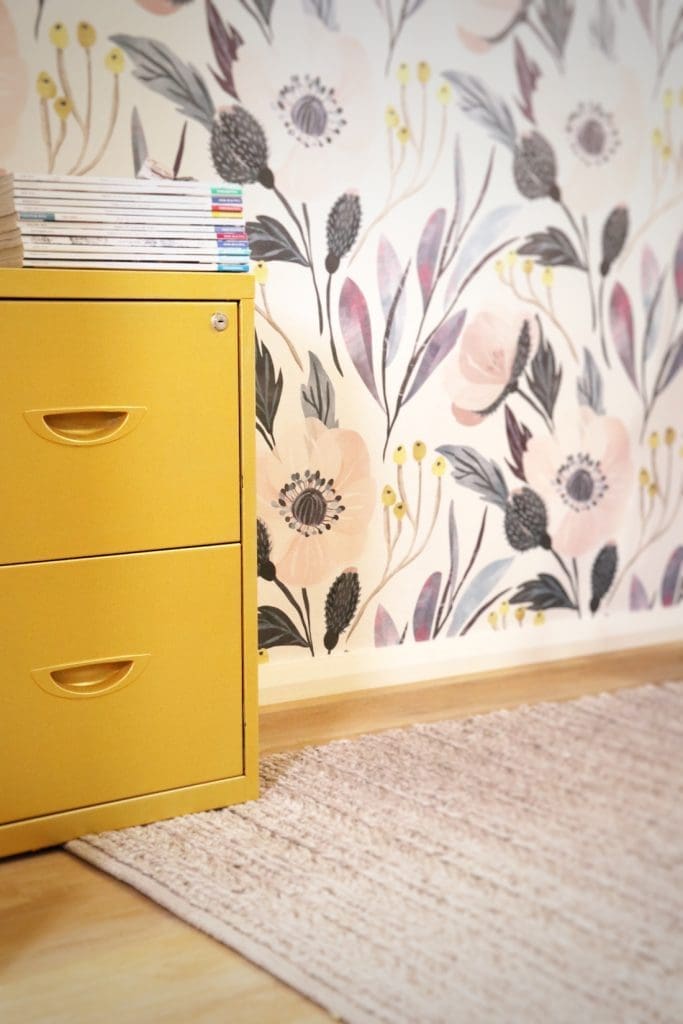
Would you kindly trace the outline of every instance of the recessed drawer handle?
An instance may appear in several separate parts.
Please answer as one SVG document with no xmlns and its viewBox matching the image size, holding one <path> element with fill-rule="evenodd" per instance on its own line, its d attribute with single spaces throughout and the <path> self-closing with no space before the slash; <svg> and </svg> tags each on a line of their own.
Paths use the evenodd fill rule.
<svg viewBox="0 0 683 1024">
<path fill-rule="evenodd" d="M 121 438 L 131 431 L 141 420 L 147 411 L 146 407 L 128 406 L 130 407 L 107 407 L 40 410 L 29 410 L 24 412 L 24 416 L 30 426 L 38 436 L 53 442 L 72 445 L 92 445 L 106 443 Z"/>
<path fill-rule="evenodd" d="M 75 663 L 32 670 L 31 674 L 35 682 L 46 692 L 54 696 L 74 698 L 98 696 L 111 693 L 128 685 L 142 673 L 150 657 L 149 653 L 110 659 Z"/>
</svg>

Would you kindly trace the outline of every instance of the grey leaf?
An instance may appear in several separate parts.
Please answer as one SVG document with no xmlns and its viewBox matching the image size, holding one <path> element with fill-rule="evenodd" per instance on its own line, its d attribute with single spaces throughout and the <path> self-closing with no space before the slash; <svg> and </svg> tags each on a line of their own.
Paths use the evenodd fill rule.
<svg viewBox="0 0 683 1024">
<path fill-rule="evenodd" d="M 569 238 L 561 229 L 551 226 L 544 231 L 531 233 L 524 244 L 517 249 L 520 254 L 535 257 L 539 263 L 545 266 L 566 266 L 584 270 L 586 269 Z"/>
<path fill-rule="evenodd" d="M 456 606 L 447 634 L 450 637 L 457 635 L 471 615 L 482 603 L 505 574 L 514 560 L 514 556 L 493 561 L 478 572 L 469 584 Z"/>
<path fill-rule="evenodd" d="M 264 649 L 280 646 L 289 646 L 308 647 L 309 644 L 286 613 L 277 607 L 268 605 L 258 607 L 258 647 Z"/>
<path fill-rule="evenodd" d="M 133 62 L 135 77 L 146 84 L 149 88 L 174 102 L 179 112 L 200 122 L 207 130 L 211 131 L 215 112 L 215 106 L 202 77 L 192 65 L 183 63 L 166 45 L 154 39 L 118 34 L 110 37 L 111 41 L 123 49 Z"/>
<path fill-rule="evenodd" d="M 564 51 L 574 15 L 574 3 L 570 0 L 543 0 L 538 14 L 539 18 L 556 49 L 560 57 L 564 56 Z"/>
<path fill-rule="evenodd" d="M 577 396 L 579 404 L 589 406 L 598 415 L 605 415 L 605 409 L 603 395 L 603 381 L 597 363 L 589 350 L 584 347 L 584 362 L 582 375 L 577 379 Z"/>
<path fill-rule="evenodd" d="M 257 260 L 289 262 L 305 266 L 309 265 L 291 235 L 283 224 L 275 218 L 265 215 L 258 215 L 256 221 L 247 222 L 246 228 L 250 246 L 252 259 Z"/>
<path fill-rule="evenodd" d="M 254 0 L 255 5 L 260 13 L 263 20 L 266 25 L 270 26 L 270 22 L 274 0 Z"/>
<path fill-rule="evenodd" d="M 137 107 L 133 107 L 131 118 L 131 142 L 133 155 L 134 173 L 136 177 L 139 173 L 148 155 L 148 149 L 143 128 Z"/>
<path fill-rule="evenodd" d="M 451 70 L 443 72 L 443 76 L 452 83 L 458 93 L 460 109 L 487 130 L 495 140 L 514 150 L 516 142 L 516 131 L 511 113 L 506 103 L 500 98 L 493 95 L 479 78 L 465 73 Z"/>
<path fill-rule="evenodd" d="M 541 333 L 540 343 L 531 363 L 526 379 L 530 389 L 539 402 L 551 421 L 562 377 L 562 369 L 557 364 L 552 347 Z"/>
<path fill-rule="evenodd" d="M 575 605 L 570 598 L 560 581 L 553 575 L 546 573 L 540 573 L 537 577 L 520 585 L 510 599 L 512 604 L 527 604 L 535 611 L 544 610 L 552 608 L 565 608 L 576 609 Z"/>
<path fill-rule="evenodd" d="M 614 60 L 615 53 L 616 22 L 610 5 L 609 0 L 598 0 L 597 10 L 589 25 L 590 36 L 597 47 L 609 59 Z"/>
<path fill-rule="evenodd" d="M 452 445 L 443 445 L 436 450 L 449 461 L 453 471 L 453 476 L 459 483 L 477 493 L 482 499 L 496 505 L 504 512 L 509 495 L 508 488 L 501 471 L 495 463 L 487 459 L 474 449 L 468 446 Z"/>
<path fill-rule="evenodd" d="M 326 27 L 332 31 L 339 31 L 339 26 L 337 22 L 336 0 L 303 0 L 303 5 L 304 11 L 317 17 Z"/>
<path fill-rule="evenodd" d="M 283 387 L 283 378 L 281 369 L 276 376 L 273 361 L 269 351 L 263 342 L 256 335 L 256 413 L 257 419 L 268 435 L 273 436 L 274 432 L 274 422 L 280 403 Z"/>
<path fill-rule="evenodd" d="M 313 352 L 309 352 L 310 371 L 307 385 L 301 385 L 301 402 L 304 416 L 319 419 L 327 428 L 335 428 L 339 425 L 335 415 L 335 393 L 333 385 L 329 377 L 317 356 Z"/>
</svg>

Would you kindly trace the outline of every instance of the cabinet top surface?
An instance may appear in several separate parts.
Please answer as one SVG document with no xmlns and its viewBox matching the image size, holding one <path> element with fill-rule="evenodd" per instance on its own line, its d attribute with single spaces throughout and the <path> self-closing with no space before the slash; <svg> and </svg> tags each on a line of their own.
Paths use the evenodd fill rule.
<svg viewBox="0 0 683 1024">
<path fill-rule="evenodd" d="M 246 273 L 118 270 L 0 268 L 0 299 L 118 299 L 161 300 L 204 300 L 228 301 L 254 298 L 254 277 Z"/>
</svg>

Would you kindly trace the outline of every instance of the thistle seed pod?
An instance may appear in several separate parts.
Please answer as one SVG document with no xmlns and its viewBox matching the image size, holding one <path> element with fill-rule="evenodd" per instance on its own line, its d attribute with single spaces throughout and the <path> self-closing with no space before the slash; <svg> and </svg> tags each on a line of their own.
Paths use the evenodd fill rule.
<svg viewBox="0 0 683 1024">
<path fill-rule="evenodd" d="M 600 267 L 600 273 L 604 277 L 608 274 L 612 265 L 623 249 L 627 237 L 629 222 L 628 209 L 624 206 L 617 206 L 610 213 L 604 225 L 602 233 L 602 259 Z"/>
<path fill-rule="evenodd" d="M 235 105 L 219 109 L 214 120 L 210 140 L 210 150 L 215 169 L 224 180 L 241 184 L 258 182 L 268 189 L 274 186 L 274 177 L 267 165 L 268 157 L 268 147 L 264 130 L 255 118 L 243 107 Z"/>
<path fill-rule="evenodd" d="M 325 603 L 325 616 L 326 632 L 324 636 L 324 644 L 329 654 L 336 647 L 341 633 L 349 626 L 358 605 L 360 594 L 360 587 L 358 574 L 355 569 L 348 569 L 336 578 L 329 589 Z"/>
<path fill-rule="evenodd" d="M 527 486 L 512 494 L 506 507 L 504 526 L 507 539 L 510 544 L 515 550 L 523 551 L 539 546 L 548 550 L 551 546 L 551 541 L 547 531 L 547 510 L 541 497 L 534 491 Z"/>
<path fill-rule="evenodd" d="M 618 558 L 617 549 L 615 543 L 609 543 L 600 550 L 593 564 L 591 575 L 591 586 L 592 594 L 590 604 L 590 609 L 593 614 L 597 611 L 602 600 L 612 585 L 617 570 Z"/>
<path fill-rule="evenodd" d="M 556 162 L 554 152 L 551 146 L 543 136 L 535 131 L 522 138 L 515 148 L 513 159 L 513 176 L 518 189 L 523 196 L 530 199 L 549 197 L 556 201 L 560 201 L 560 192 L 556 179 Z"/>
<path fill-rule="evenodd" d="M 271 539 L 267 528 L 264 522 L 259 518 L 257 521 L 257 573 L 260 578 L 270 582 L 274 580 L 276 576 L 276 569 L 270 558 L 271 554 Z"/>
<path fill-rule="evenodd" d="M 327 271 L 331 274 L 335 273 L 339 266 L 340 260 L 349 252 L 357 237 L 361 222 L 361 209 L 360 198 L 356 193 L 346 192 L 337 199 L 330 210 L 327 221 L 327 245 L 328 251 L 325 264 Z"/>
</svg>

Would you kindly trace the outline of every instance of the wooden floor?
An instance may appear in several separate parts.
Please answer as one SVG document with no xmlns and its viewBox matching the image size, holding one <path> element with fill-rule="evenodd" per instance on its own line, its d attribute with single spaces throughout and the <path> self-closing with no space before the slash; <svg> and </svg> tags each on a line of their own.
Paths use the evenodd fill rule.
<svg viewBox="0 0 683 1024">
<path fill-rule="evenodd" d="M 237 1024 L 324 1024 L 332 1019 L 327 1013 L 222 945 L 178 919 L 132 889 L 58 848 L 0 861 L 0 1024 L 110 1024 L 115 1021 L 137 1024 L 193 1024 L 198 1021 Z M 339 702 L 312 702 L 311 707 L 269 709 L 262 717 L 264 751 L 292 745 L 292 729 L 307 742 L 323 742 L 344 732 L 350 734 L 403 724 L 403 720 L 454 717 L 540 699 L 564 699 L 596 690 L 683 677 L 683 644 L 603 655 L 590 660 L 580 659 L 553 667 L 550 684 L 547 665 L 524 670 L 524 683 L 514 684 L 514 674 L 480 681 L 475 704 L 467 681 L 459 705 L 456 690 L 448 695 L 444 682 L 393 694 L 389 689 L 378 703 L 376 694 Z"/>
</svg>

